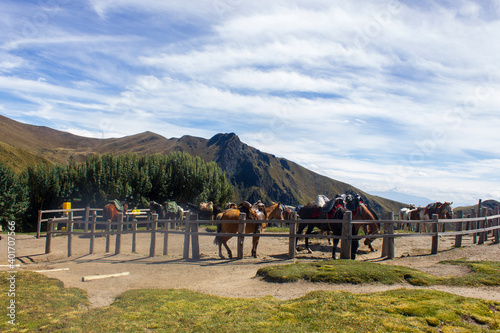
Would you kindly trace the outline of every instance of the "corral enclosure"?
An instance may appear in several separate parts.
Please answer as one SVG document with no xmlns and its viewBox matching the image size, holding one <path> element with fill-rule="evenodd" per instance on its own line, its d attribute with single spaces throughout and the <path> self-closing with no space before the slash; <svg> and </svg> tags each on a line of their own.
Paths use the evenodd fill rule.
<svg viewBox="0 0 500 333">
<path fill-rule="evenodd" d="M 248 298 L 254 297 L 273 296 L 279 299 L 289 299 L 299 297 L 315 290 L 340 290 L 355 293 L 370 293 L 399 288 L 414 288 L 406 284 L 399 284 L 391 286 L 374 284 L 360 285 L 338 285 L 319 283 L 301 282 L 285 284 L 268 283 L 255 276 L 258 269 L 265 266 L 331 258 L 331 245 L 327 244 L 325 236 L 313 235 L 312 254 L 302 251 L 295 254 L 296 259 L 289 259 L 289 233 L 279 233 L 279 238 L 266 231 L 262 233 L 256 259 L 250 256 L 250 240 L 245 236 L 244 260 L 220 260 L 217 247 L 213 242 L 215 233 L 206 231 L 204 226 L 198 230 L 208 235 L 198 235 L 200 259 L 193 259 L 193 248 L 189 242 L 189 259 L 184 259 L 184 247 L 186 235 L 185 220 L 177 226 L 168 226 L 167 255 L 163 255 L 164 239 L 160 220 L 156 231 L 155 256 L 150 258 L 152 231 L 146 228 L 147 214 L 139 220 L 138 230 L 135 234 L 136 241 L 135 252 L 131 253 L 134 235 L 128 227 L 120 237 L 120 254 L 116 254 L 117 231 L 111 229 L 108 242 L 105 228 L 97 227 L 94 242 L 94 254 L 90 254 L 90 223 L 87 233 L 81 223 L 86 216 L 85 209 L 74 211 L 74 233 L 70 237 L 67 223 L 69 216 L 61 216 L 61 211 L 44 213 L 42 225 L 57 214 L 58 220 L 53 219 L 54 232 L 51 238 L 51 253 L 45 254 L 47 239 L 43 231 L 38 239 L 33 235 L 16 235 L 17 250 L 16 257 L 20 270 L 44 270 L 44 275 L 62 280 L 67 287 L 76 287 L 86 290 L 93 307 L 108 306 L 119 295 L 125 291 L 140 288 L 185 288 L 213 295 Z M 466 258 L 476 261 L 497 261 L 500 256 L 500 246 L 494 242 L 491 231 L 483 244 L 477 244 L 480 238 L 476 232 L 462 235 L 462 248 L 455 247 L 457 235 L 448 235 L 440 232 L 437 255 L 431 255 L 432 233 L 417 235 L 396 237 L 394 241 L 395 258 L 391 261 L 382 256 L 383 238 L 374 240 L 375 252 L 369 252 L 367 247 L 360 246 L 357 260 L 377 262 L 383 264 L 408 266 L 425 272 L 442 276 L 468 274 L 453 265 L 441 265 L 439 261 Z M 436 286 L 430 288 L 469 297 L 500 301 L 499 287 L 464 287 Z M 130 275 L 86 282 L 81 281 L 85 276 L 121 274 L 130 271 Z M 234 236 L 230 241 L 230 247 L 235 251 L 238 238 Z M 470 222 L 462 221 L 465 230 Z M 453 224 L 448 224 L 445 229 L 450 231 Z M 71 249 L 71 256 L 67 257 L 69 244 Z M 100 210 L 96 208 L 96 217 L 100 216 Z M 106 253 L 106 246 L 109 241 L 110 250 Z M 89 210 L 90 221 L 94 214 Z M 168 221 L 168 223 L 180 223 L 180 221 Z M 198 221 L 205 224 L 213 221 Z M 6 242 L 0 242 L 4 247 Z"/>
<path fill-rule="evenodd" d="M 237 258 L 242 259 L 244 255 L 243 248 L 245 238 L 254 237 L 256 234 L 244 234 L 243 223 L 253 223 L 243 217 L 239 220 L 228 222 L 239 224 L 240 228 L 238 234 L 225 234 L 206 231 L 200 225 L 221 223 L 221 221 L 199 220 L 197 216 L 188 213 L 183 220 L 159 220 L 156 215 L 150 214 L 148 210 L 120 215 L 119 222 L 102 222 L 101 209 L 85 208 L 87 209 L 75 209 L 40 211 L 38 225 L 37 237 L 42 236 L 42 225 L 46 223 L 46 231 L 45 253 L 51 253 L 52 236 L 67 235 L 67 257 L 72 256 L 75 236 L 88 241 L 88 254 L 108 252 L 119 254 L 125 251 L 138 252 L 138 247 L 149 246 L 149 257 L 169 254 L 169 237 L 182 237 L 182 258 L 198 260 L 201 252 L 208 252 L 199 245 L 208 243 L 199 240 L 209 237 L 228 235 L 236 236 L 232 246 L 237 248 Z M 395 239 L 409 237 L 429 237 L 429 255 L 438 253 L 439 239 L 443 237 L 454 237 L 454 247 L 461 247 L 463 236 L 470 235 L 474 244 L 482 244 L 490 238 L 495 243 L 499 243 L 500 215 L 497 209 L 490 214 L 484 209 L 478 214 L 472 212 L 471 216 L 463 218 L 461 211 L 456 212 L 453 219 L 438 219 L 436 214 L 432 220 L 420 221 L 404 221 L 394 220 L 392 212 L 388 214 L 387 219 L 378 221 L 382 227 L 381 233 L 372 235 L 352 235 L 349 225 L 367 223 L 372 221 L 352 221 L 350 212 L 346 212 L 344 219 L 337 222 L 343 224 L 343 232 L 341 236 L 313 234 L 308 238 L 318 238 L 341 239 L 341 258 L 349 258 L 351 240 L 370 238 L 383 240 L 381 257 L 395 258 Z M 287 245 L 284 254 L 282 249 L 276 253 L 266 255 L 287 255 L 288 260 L 296 256 L 296 239 L 301 236 L 296 233 L 298 222 L 303 223 L 309 221 L 294 219 L 280 221 L 276 220 L 270 221 L 288 225 L 289 233 L 273 233 L 265 232 L 257 235 L 263 238 L 281 238 Z M 96 246 L 96 239 L 105 239 L 105 248 Z M 333 220 L 314 220 L 313 223 L 331 223 Z M 407 229 L 425 230 L 425 232 L 408 232 Z M 142 235 L 141 240 L 138 242 L 138 235 Z M 415 225 L 423 227 L 411 228 Z"/>
</svg>

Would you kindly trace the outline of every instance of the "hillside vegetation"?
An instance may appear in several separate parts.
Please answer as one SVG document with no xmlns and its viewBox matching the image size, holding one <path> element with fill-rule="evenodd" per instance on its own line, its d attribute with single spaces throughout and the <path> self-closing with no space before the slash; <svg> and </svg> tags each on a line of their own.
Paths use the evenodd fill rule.
<svg viewBox="0 0 500 333">
<path fill-rule="evenodd" d="M 115 199 L 128 202 L 131 207 L 148 207 L 151 199 L 162 203 L 165 201 L 190 202 L 211 201 L 221 206 L 233 197 L 233 188 L 220 168 L 213 162 L 204 162 L 199 158 L 179 151 L 166 155 L 145 155 L 139 156 L 135 154 L 119 155 L 108 154 L 89 156 L 84 164 L 71 161 L 68 165 L 54 164 L 46 164 L 30 165 L 19 175 L 14 174 L 9 168 L 0 163 L 0 222 L 5 226 L 8 221 L 16 221 L 18 231 L 30 231 L 35 230 L 38 210 L 58 209 L 64 201 L 72 201 L 73 208 L 89 206 L 94 207 L 102 207 L 108 202 Z"/>
</svg>

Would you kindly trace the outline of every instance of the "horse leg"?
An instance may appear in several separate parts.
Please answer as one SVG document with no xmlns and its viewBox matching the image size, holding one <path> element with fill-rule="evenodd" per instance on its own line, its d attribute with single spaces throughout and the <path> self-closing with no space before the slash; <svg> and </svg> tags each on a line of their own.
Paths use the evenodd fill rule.
<svg viewBox="0 0 500 333">
<path fill-rule="evenodd" d="M 371 252 L 375 252 L 375 250 L 372 245 L 371 243 L 373 242 L 373 239 L 366 238 L 364 241 L 364 243 L 367 247 L 368 246 L 371 251 Z"/>
<path fill-rule="evenodd" d="M 335 260 L 336 260 L 336 252 L 339 241 L 339 239 L 334 239 L 333 244 L 332 255 L 332 259 Z"/>
<path fill-rule="evenodd" d="M 301 235 L 303 231 L 306 226 L 305 224 L 300 223 L 298 224 L 297 235 Z M 296 237 L 296 242 L 295 247 L 298 252 L 297 246 L 298 242 L 298 238 L 300 237 Z"/>
<path fill-rule="evenodd" d="M 357 240 L 352 240 L 351 247 L 351 259 L 354 260 L 356 259 L 356 256 L 357 250 L 359 246 L 359 240 L 355 239 Z"/>
<path fill-rule="evenodd" d="M 305 245 L 308 252 L 308 253 L 312 254 L 313 253 L 311 249 L 309 247 L 309 238 L 307 237 L 305 237 Z M 308 225 L 305 235 L 310 234 L 312 234 L 313 228 L 314 230 L 314 225 L 310 225 L 312 224 Z"/>
<path fill-rule="evenodd" d="M 262 228 L 262 224 L 255 224 L 255 226 L 251 226 L 250 224 L 246 224 L 250 226 L 249 228 L 253 227 L 254 228 L 253 232 L 255 236 L 253 236 L 252 241 L 252 256 L 255 258 L 257 258 L 257 254 L 256 253 L 258 244 L 260 237 L 261 236 L 257 236 L 261 233 Z"/>
<path fill-rule="evenodd" d="M 221 247 L 223 244 L 228 254 L 229 259 L 232 259 L 232 252 L 227 244 L 227 239 L 221 239 L 219 245 L 219 254 L 222 259 L 224 259 L 224 255 L 223 257 Z"/>
<path fill-rule="evenodd" d="M 229 260 L 230 259 L 234 258 L 232 256 L 232 252 L 227 244 L 227 242 L 224 242 L 223 244 L 225 247 L 228 253 Z"/>
<path fill-rule="evenodd" d="M 357 239 L 352 239 L 351 244 L 351 259 L 354 260 L 356 259 L 356 256 L 359 245 L 359 240 Z M 352 228 L 352 235 L 357 235 L 359 231 L 359 226 L 353 225 Z"/>
<path fill-rule="evenodd" d="M 257 258 L 257 256 L 256 252 L 259 240 L 260 237 L 256 236 L 254 236 L 252 240 L 253 240 L 252 250 L 251 252 L 253 257 L 256 258 Z"/>
<path fill-rule="evenodd" d="M 225 258 L 222 253 L 222 241 L 219 241 L 218 245 L 219 249 L 219 256 L 221 259 L 225 259 Z"/>
</svg>

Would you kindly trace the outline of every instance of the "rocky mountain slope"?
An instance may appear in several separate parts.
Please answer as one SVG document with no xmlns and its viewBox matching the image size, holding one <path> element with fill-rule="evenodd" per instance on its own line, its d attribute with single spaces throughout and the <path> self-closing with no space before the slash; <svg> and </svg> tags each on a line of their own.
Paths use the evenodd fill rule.
<svg viewBox="0 0 500 333">
<path fill-rule="evenodd" d="M 173 151 L 182 151 L 201 158 L 206 161 L 215 161 L 225 172 L 235 187 L 235 201 L 245 200 L 252 201 L 279 201 L 290 205 L 305 204 L 314 200 L 319 193 L 332 197 L 336 194 L 355 192 L 361 194 L 367 203 L 380 214 L 390 211 L 397 212 L 404 204 L 368 194 L 348 184 L 315 173 L 291 161 L 261 151 L 245 144 L 233 133 L 222 133 L 207 139 L 187 135 L 180 138 L 167 138 L 151 132 L 146 132 L 121 138 L 105 139 L 86 138 L 44 127 L 25 124 L 0 116 L 0 161 L 8 163 L 18 170 L 31 163 L 67 163 L 71 157 L 78 162 L 84 161 L 87 155 L 109 153 L 166 154 Z"/>
</svg>

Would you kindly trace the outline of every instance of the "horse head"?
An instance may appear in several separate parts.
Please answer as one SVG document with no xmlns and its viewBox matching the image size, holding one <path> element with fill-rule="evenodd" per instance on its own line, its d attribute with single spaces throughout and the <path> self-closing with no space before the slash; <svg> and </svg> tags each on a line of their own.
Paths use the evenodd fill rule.
<svg viewBox="0 0 500 333">
<path fill-rule="evenodd" d="M 278 203 L 272 204 L 272 205 L 265 208 L 267 220 L 275 219 L 282 220 L 284 219 L 283 211 L 283 207 L 279 201 Z"/>
<path fill-rule="evenodd" d="M 224 208 L 225 210 L 229 209 L 233 209 L 237 208 L 237 205 L 236 204 L 232 202 L 228 202 L 225 206 Z"/>
<path fill-rule="evenodd" d="M 212 212 L 213 210 L 213 202 L 211 201 L 207 203 L 205 202 L 200 202 L 199 205 L 199 210 L 202 211 L 208 211 Z"/>
<path fill-rule="evenodd" d="M 453 210 L 452 206 L 453 202 L 447 202 L 445 201 L 439 208 L 440 214 L 442 214 L 444 218 L 449 219 L 451 219 L 453 215 Z"/>
<path fill-rule="evenodd" d="M 286 220 L 290 220 L 291 218 L 292 210 L 290 209 L 286 206 L 282 204 L 281 203 L 281 207 L 283 214 L 283 219 Z"/>
<path fill-rule="evenodd" d="M 150 212 L 153 212 L 157 214 L 161 218 L 163 218 L 164 206 L 159 203 L 155 201 L 151 201 L 150 204 Z"/>
</svg>

